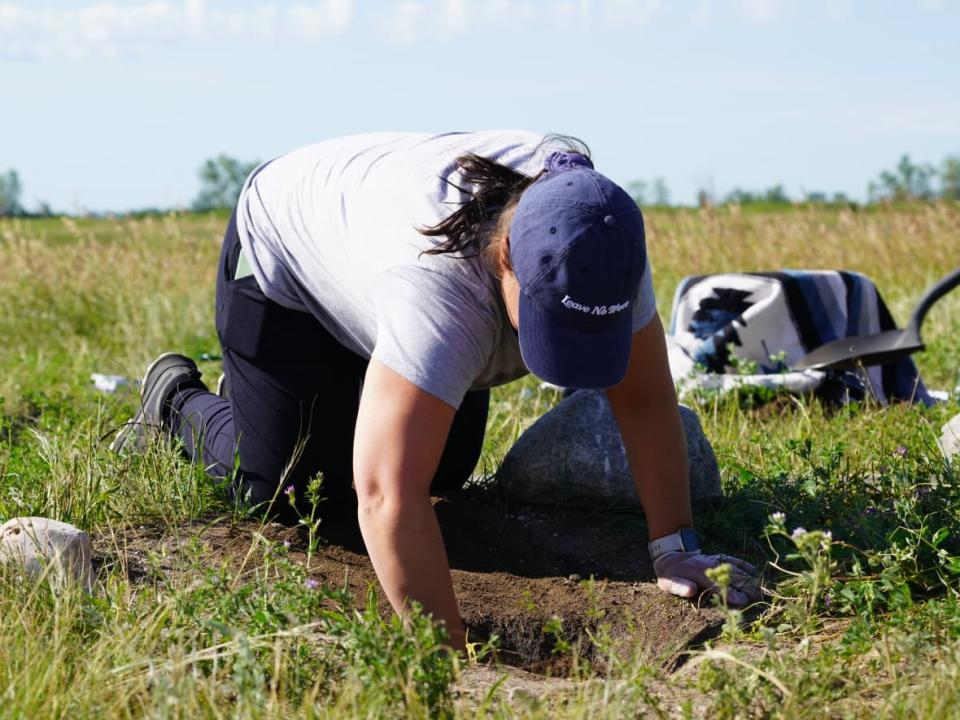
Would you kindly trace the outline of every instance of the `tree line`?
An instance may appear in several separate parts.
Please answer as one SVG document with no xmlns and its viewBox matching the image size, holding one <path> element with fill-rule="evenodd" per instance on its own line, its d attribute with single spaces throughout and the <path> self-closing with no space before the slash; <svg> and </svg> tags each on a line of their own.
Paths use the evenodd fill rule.
<svg viewBox="0 0 960 720">
<path fill-rule="evenodd" d="M 946 157 L 938 168 L 928 164 L 918 164 L 912 161 L 908 154 L 904 154 L 892 169 L 882 171 L 867 186 L 868 203 L 881 203 L 944 200 L 960 200 L 960 155 Z M 781 183 L 759 191 L 749 190 L 737 187 L 717 199 L 706 189 L 699 190 L 697 199 L 700 206 L 719 205 L 785 205 L 797 202 L 823 204 L 847 204 L 851 202 L 846 193 L 838 192 L 808 191 L 801 197 L 791 197 Z M 651 182 L 638 181 L 628 184 L 627 189 L 640 206 L 668 206 L 670 194 L 663 178 L 657 178 Z"/>
<path fill-rule="evenodd" d="M 916 163 L 905 153 L 893 168 L 881 171 L 867 186 L 868 203 L 930 201 L 937 199 L 960 200 L 960 155 L 949 156 L 938 166 Z M 189 208 L 197 213 L 233 209 L 246 177 L 259 165 L 259 161 L 244 161 L 222 153 L 204 161 L 198 170 L 199 190 Z M 699 206 L 720 205 L 785 205 L 797 202 L 845 204 L 851 202 L 844 193 L 808 192 L 799 198 L 790 197 L 781 183 L 759 191 L 746 190 L 738 187 L 718 199 L 705 189 L 699 190 L 698 197 Z M 22 203 L 22 183 L 16 170 L 10 169 L 0 175 L 0 217 L 48 216 L 54 214 L 49 205 L 41 201 L 34 210 L 27 210 Z M 671 198 L 665 179 L 657 177 L 651 181 L 637 180 L 627 185 L 627 190 L 640 206 L 669 206 Z"/>
</svg>

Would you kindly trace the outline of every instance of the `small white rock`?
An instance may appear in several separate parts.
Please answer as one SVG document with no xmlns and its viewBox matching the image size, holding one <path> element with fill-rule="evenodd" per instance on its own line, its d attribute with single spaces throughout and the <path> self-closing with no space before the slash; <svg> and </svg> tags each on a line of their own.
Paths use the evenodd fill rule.
<svg viewBox="0 0 960 720">
<path fill-rule="evenodd" d="M 67 523 L 40 517 L 24 517 L 12 519 L 0 526 L 0 562 L 17 562 L 30 577 L 38 578 L 48 573 L 59 587 L 69 583 L 78 583 L 89 593 L 92 589 L 93 574 L 92 565 L 92 548 L 88 534 Z"/>
<path fill-rule="evenodd" d="M 941 449 L 946 458 L 952 460 L 960 453 L 960 415 L 957 415 L 942 427 L 942 434 L 939 443 Z"/>
<path fill-rule="evenodd" d="M 132 384 L 130 379 L 119 375 L 96 373 L 92 373 L 90 376 L 96 390 L 106 393 L 115 393 L 118 389 Z"/>
</svg>

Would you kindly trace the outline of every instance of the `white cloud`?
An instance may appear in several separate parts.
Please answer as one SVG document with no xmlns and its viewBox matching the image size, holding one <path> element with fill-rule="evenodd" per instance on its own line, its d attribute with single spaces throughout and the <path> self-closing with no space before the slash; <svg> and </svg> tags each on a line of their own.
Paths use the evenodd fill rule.
<svg viewBox="0 0 960 720">
<path fill-rule="evenodd" d="M 573 0 L 556 2 L 548 9 L 547 14 L 551 27 L 556 27 L 568 31 L 582 31 L 588 27 L 591 19 L 592 4 L 587 0 L 583 2 L 577 2 Z"/>
<path fill-rule="evenodd" d="M 266 38 L 283 32 L 306 40 L 345 33 L 353 21 L 353 0 L 321 0 L 307 4 L 296 4 L 282 11 L 270 3 L 242 9 L 213 9 L 206 0 L 186 0 L 176 3 L 163 0 L 149 2 L 98 2 L 75 8 L 44 7 L 25 3 L 0 3 L 0 58 L 25 59 L 112 57 L 141 53 L 150 48 L 199 39 L 210 41 L 225 37 Z"/>
<path fill-rule="evenodd" d="M 594 27 L 621 28 L 646 24 L 658 14 L 663 4 L 663 0 L 554 0 L 537 2 L 517 0 L 398 0 L 375 16 L 378 27 L 387 38 L 399 43 L 411 43 L 426 39 L 449 39 L 465 33 L 479 30 L 515 33 L 519 31 L 534 29 L 581 33 L 588 32 Z"/>
<path fill-rule="evenodd" d="M 277 34 L 280 17 L 278 10 L 274 6 L 266 5 L 252 8 L 248 10 L 209 10 L 204 17 L 205 28 L 204 39 L 215 39 L 223 37 L 240 38 L 272 38 Z"/>
<path fill-rule="evenodd" d="M 389 40 L 399 44 L 409 44 L 425 39 L 450 39 L 468 32 L 493 29 L 515 31 L 531 27 L 548 19 L 562 23 L 566 8 L 572 2 L 560 2 L 540 3 L 539 9 L 536 3 L 511 0 L 395 0 L 384 10 L 372 16 L 381 34 Z"/>
<path fill-rule="evenodd" d="M 711 0 L 699 0 L 689 17 L 692 24 L 698 27 L 706 27 L 710 25 L 713 17 L 713 6 Z"/>
<path fill-rule="evenodd" d="M 409 1 L 402 1 L 394 4 L 380 22 L 381 28 L 388 38 L 395 42 L 403 44 L 413 43 L 420 39 L 422 35 L 430 30 L 428 26 L 429 12 L 427 5 L 423 2 Z"/>
<path fill-rule="evenodd" d="M 604 18 L 608 24 L 617 27 L 621 27 L 625 25 L 641 25 L 646 24 L 654 18 L 660 11 L 662 4 L 661 0 L 605 0 L 603 10 Z"/>
<path fill-rule="evenodd" d="M 95 4 L 77 9 L 34 8 L 12 3 L 0 4 L 0 41 L 3 55 L 9 57 L 23 56 L 41 59 L 61 55 L 71 58 L 79 58 L 93 53 L 109 57 L 122 53 L 125 46 L 138 46 L 145 43 L 175 41 L 182 33 L 182 10 L 166 2 L 150 2 L 128 6 L 106 3 Z"/>
<path fill-rule="evenodd" d="M 847 20 L 851 15 L 853 10 L 854 0 L 825 0 L 824 4 L 827 16 L 835 20 Z"/>
<path fill-rule="evenodd" d="M 139 54 L 168 45 L 202 42 L 209 45 L 230 37 L 246 39 L 292 38 L 309 44 L 356 30 L 376 33 L 385 40 L 405 44 L 428 40 L 449 40 L 471 33 L 519 34 L 534 30 L 580 34 L 649 25 L 670 5 L 664 0 L 383 0 L 377 3 L 360 3 L 355 0 L 298 0 L 289 3 L 268 0 L 242 5 L 224 0 L 80 0 L 71 7 L 42 5 L 53 0 L 21 0 L 17 2 L 0 1 L 0 59 L 24 59 L 108 57 Z M 766 23 L 780 16 L 789 0 L 734 0 L 738 17 L 752 23 Z M 708 26 L 723 5 L 713 0 L 693 0 L 686 18 L 694 26 Z M 932 6 L 943 0 L 913 0 L 918 4 Z M 845 8 L 854 0 L 828 0 Z"/>
<path fill-rule="evenodd" d="M 184 7 L 188 28 L 193 35 L 203 35 L 204 23 L 206 11 L 206 0 L 185 0 Z"/>
<path fill-rule="evenodd" d="M 464 0 L 447 0 L 441 4 L 440 13 L 440 26 L 442 31 L 447 34 L 459 34 L 467 30 L 469 26 L 469 20 L 467 2 Z"/>
<path fill-rule="evenodd" d="M 287 11 L 287 20 L 291 24 L 295 34 L 304 38 L 314 38 L 341 34 L 347 31 L 353 21 L 353 0 L 325 0 L 311 5 L 295 5 Z"/>
<path fill-rule="evenodd" d="M 780 9 L 780 4 L 779 0 L 740 0 L 739 5 L 741 14 L 750 22 L 759 23 L 765 23 L 771 21 L 778 13 Z"/>
<path fill-rule="evenodd" d="M 535 21 L 537 17 L 537 11 L 533 2 L 518 2 L 514 0 L 487 0 L 482 3 L 477 11 L 478 16 L 484 21 L 492 25 L 505 26 L 513 24 L 527 25 Z"/>
</svg>

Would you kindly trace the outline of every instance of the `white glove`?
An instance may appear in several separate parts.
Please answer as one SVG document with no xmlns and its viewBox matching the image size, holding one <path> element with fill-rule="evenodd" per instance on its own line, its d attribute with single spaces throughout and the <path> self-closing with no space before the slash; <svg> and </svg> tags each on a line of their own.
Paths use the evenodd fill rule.
<svg viewBox="0 0 960 720">
<path fill-rule="evenodd" d="M 741 606 L 760 598 L 759 590 L 753 582 L 752 576 L 756 570 L 754 566 L 747 562 L 725 554 L 713 555 L 703 554 L 699 551 L 687 552 L 678 551 L 667 553 L 657 558 L 653 563 L 655 573 L 658 579 L 658 587 L 666 592 L 683 597 L 692 598 L 704 591 L 719 591 L 715 584 L 708 578 L 705 571 L 724 563 L 729 563 L 731 567 L 731 581 L 727 591 L 727 600 L 730 606 Z"/>
</svg>

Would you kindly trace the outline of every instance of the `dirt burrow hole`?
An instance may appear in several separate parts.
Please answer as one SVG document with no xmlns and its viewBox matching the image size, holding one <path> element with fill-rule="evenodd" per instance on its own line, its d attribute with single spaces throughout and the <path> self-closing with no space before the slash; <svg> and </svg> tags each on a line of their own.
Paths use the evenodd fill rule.
<svg viewBox="0 0 960 720">
<path fill-rule="evenodd" d="M 498 661 L 538 674 L 561 676 L 570 668 L 570 653 L 555 653 L 559 634 L 544 630 L 557 617 L 563 623 L 559 636 L 602 672 L 603 658 L 597 656 L 588 635 L 604 624 L 615 642 L 622 641 L 625 650 L 640 648 L 649 660 L 671 665 L 683 650 L 715 635 L 723 621 L 720 613 L 662 593 L 655 587 L 644 544 L 646 534 L 641 515 L 634 513 L 608 513 L 523 506 L 508 507 L 494 498 L 467 492 L 435 500 L 435 509 L 441 526 L 460 610 L 471 640 L 484 640 L 497 635 Z M 249 521 L 238 523 L 223 521 L 209 524 L 196 523 L 179 529 L 176 537 L 144 528 L 121 539 L 128 572 L 134 579 L 144 574 L 143 558 L 163 546 L 164 554 L 176 556 L 195 540 L 214 563 L 247 563 L 254 532 L 270 540 L 289 543 L 291 560 L 305 561 L 308 540 L 302 529 Z M 321 548 L 311 558 L 311 575 L 330 587 L 347 587 L 361 605 L 376 577 L 364 549 L 353 509 L 328 508 L 321 524 Z M 101 561 L 118 553 L 118 538 L 99 538 L 96 543 Z M 384 598 L 380 599 L 383 613 L 391 612 Z"/>
</svg>

